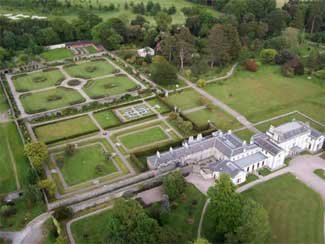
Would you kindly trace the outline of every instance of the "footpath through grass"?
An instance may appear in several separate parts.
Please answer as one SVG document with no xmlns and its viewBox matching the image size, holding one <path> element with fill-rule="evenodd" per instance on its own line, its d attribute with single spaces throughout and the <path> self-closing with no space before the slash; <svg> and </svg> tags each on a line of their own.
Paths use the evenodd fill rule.
<svg viewBox="0 0 325 244">
<path fill-rule="evenodd" d="M 322 86 L 320 80 L 313 77 L 311 80 L 307 79 L 307 75 L 290 78 L 284 77 L 281 73 L 280 66 L 263 65 L 257 72 L 244 71 L 239 66 L 234 76 L 227 80 L 208 84 L 205 90 L 211 94 L 224 102 L 245 116 L 253 122 L 258 122 L 286 112 L 290 112 L 294 110 L 298 110 L 324 123 L 325 121 L 325 85 Z"/>
</svg>

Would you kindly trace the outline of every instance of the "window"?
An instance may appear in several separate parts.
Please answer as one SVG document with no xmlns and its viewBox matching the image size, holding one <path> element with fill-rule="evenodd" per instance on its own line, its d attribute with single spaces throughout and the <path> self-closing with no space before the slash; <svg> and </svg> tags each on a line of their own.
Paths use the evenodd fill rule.
<svg viewBox="0 0 325 244">
<path fill-rule="evenodd" d="M 247 167 L 247 172 L 249 172 L 249 167 Z"/>
</svg>

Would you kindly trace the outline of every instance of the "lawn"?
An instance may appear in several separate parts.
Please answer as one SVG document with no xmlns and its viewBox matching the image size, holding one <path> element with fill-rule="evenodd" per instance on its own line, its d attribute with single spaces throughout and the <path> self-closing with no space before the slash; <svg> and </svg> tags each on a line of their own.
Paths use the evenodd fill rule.
<svg viewBox="0 0 325 244">
<path fill-rule="evenodd" d="M 80 93 L 72 89 L 63 87 L 59 87 L 45 91 L 40 92 L 25 94 L 20 97 L 21 101 L 24 107 L 26 112 L 31 114 L 34 113 L 50 110 L 59 108 L 72 105 L 81 103 L 86 100 L 80 95 Z"/>
<path fill-rule="evenodd" d="M 88 52 L 90 54 L 92 54 L 97 53 L 97 49 L 93 46 L 89 46 L 85 48 Z"/>
<path fill-rule="evenodd" d="M 71 50 L 64 48 L 57 48 L 59 49 L 48 50 L 42 53 L 41 56 L 41 57 L 47 61 L 51 61 L 60 60 L 70 58 L 74 57 L 73 56 L 73 54 Z"/>
<path fill-rule="evenodd" d="M 98 131 L 98 129 L 88 116 L 83 116 L 71 119 L 52 123 L 44 125 L 34 128 L 35 133 L 38 139 L 38 140 L 42 141 L 46 143 L 53 143 L 61 140 L 65 140 Z"/>
<path fill-rule="evenodd" d="M 93 144 L 76 149 L 75 153 L 70 156 L 64 153 L 58 154 L 55 157 L 56 162 L 62 173 L 64 178 L 68 185 L 74 185 L 80 183 L 106 175 L 110 174 L 117 171 L 116 167 L 112 161 L 107 159 L 107 156 L 102 146 L 98 144 Z"/>
<path fill-rule="evenodd" d="M 213 111 L 206 109 L 199 110 L 185 115 L 186 117 L 199 127 L 203 127 L 207 125 L 208 124 L 208 120 L 216 125 L 217 129 L 222 129 L 220 130 L 226 131 L 230 129 L 237 129 L 242 127 L 242 125 L 234 118 L 225 112 L 218 108 L 214 108 Z"/>
<path fill-rule="evenodd" d="M 254 135 L 255 135 L 255 133 L 247 129 L 244 129 L 236 132 L 235 133 L 240 139 L 245 140 L 247 141 L 245 142 L 250 142 L 251 137 Z"/>
<path fill-rule="evenodd" d="M 91 80 L 87 82 L 87 83 L 83 88 L 84 90 L 90 97 L 95 98 L 107 96 L 112 96 L 122 94 L 131 91 L 135 90 L 137 88 L 137 84 L 135 83 L 126 76 L 124 75 L 117 75 L 119 76 L 115 76 L 107 78 L 95 80 Z"/>
<path fill-rule="evenodd" d="M 170 112 L 170 111 L 169 107 L 158 99 L 156 98 L 154 98 L 147 101 L 147 103 L 157 111 L 160 113 L 163 113 Z"/>
<path fill-rule="evenodd" d="M 106 237 L 105 235 L 107 226 L 106 225 L 107 222 L 111 215 L 111 210 L 108 209 L 97 214 L 84 218 L 73 223 L 72 223 L 71 227 L 71 231 L 73 235 L 74 239 L 77 244 L 92 243 L 105 243 L 106 241 Z"/>
<path fill-rule="evenodd" d="M 320 177 L 320 178 L 325 179 L 325 170 L 323 169 L 318 169 L 314 170 L 314 173 Z"/>
<path fill-rule="evenodd" d="M 12 78 L 14 85 L 17 91 L 22 92 L 23 92 L 40 89 L 55 86 L 60 84 L 64 79 L 65 78 L 61 71 L 57 69 L 50 69 L 52 70 L 47 70 L 34 72 L 27 74 L 19 75 Z"/>
<path fill-rule="evenodd" d="M 281 75 L 280 66 L 272 66 L 264 65 L 256 73 L 245 71 L 239 68 L 233 77 L 225 81 L 210 84 L 204 89 L 208 92 L 241 113 L 254 123 L 278 115 L 295 110 L 298 110 L 324 123 L 325 121 L 325 88 L 320 85 L 319 81 L 315 77 L 308 81 L 307 76 L 297 76 L 293 78 L 287 78 Z"/>
<path fill-rule="evenodd" d="M 0 86 L 0 114 L 3 113 L 7 113 L 8 108 L 9 110 L 9 105 L 7 101 L 6 97 L 2 88 L 2 86 Z"/>
<path fill-rule="evenodd" d="M 121 122 L 117 116 L 110 110 L 105 110 L 103 111 L 97 112 L 93 115 L 102 128 L 109 128 L 116 125 L 121 124 Z"/>
<path fill-rule="evenodd" d="M 124 146 L 129 149 L 133 149 L 133 148 L 147 145 L 156 142 L 158 143 L 160 141 L 165 140 L 169 138 L 167 135 L 160 127 L 156 126 L 157 127 L 153 127 L 139 131 L 135 131 L 128 134 L 122 135 L 118 138 Z"/>
<path fill-rule="evenodd" d="M 64 68 L 69 75 L 73 77 L 88 79 L 94 78 L 111 74 L 114 69 L 115 69 L 111 64 L 104 60 L 99 60 L 95 61 L 86 62 L 65 66 Z"/>
<path fill-rule="evenodd" d="M 190 243 L 197 238 L 197 232 L 200 218 L 203 207 L 206 199 L 204 195 L 197 190 L 192 184 L 187 184 L 185 192 L 183 196 L 176 200 L 174 204 L 171 202 L 171 211 L 169 217 L 169 222 L 163 226 L 164 228 L 168 227 L 173 230 L 178 234 L 179 239 L 179 243 Z M 154 204 L 151 208 L 161 208 L 161 204 L 159 202 L 158 204 Z"/>
<path fill-rule="evenodd" d="M 171 95 L 166 98 L 165 98 L 167 102 L 168 103 L 174 106 L 176 106 L 182 110 L 185 110 L 196 107 L 201 106 L 200 99 L 200 94 L 199 94 L 192 89 L 186 89 L 178 93 L 176 93 Z"/>
<path fill-rule="evenodd" d="M 22 188 L 24 189 L 27 183 L 27 180 L 30 167 L 28 160 L 24 155 L 24 147 L 22 142 L 17 131 L 16 127 L 14 123 L 0 123 L 0 163 L 0 196 L 7 193 L 17 190 L 16 184 L 15 175 L 13 167 L 13 163 L 15 163 L 17 171 L 18 179 Z M 9 149 L 11 150 L 13 159 L 11 158 Z"/>
</svg>

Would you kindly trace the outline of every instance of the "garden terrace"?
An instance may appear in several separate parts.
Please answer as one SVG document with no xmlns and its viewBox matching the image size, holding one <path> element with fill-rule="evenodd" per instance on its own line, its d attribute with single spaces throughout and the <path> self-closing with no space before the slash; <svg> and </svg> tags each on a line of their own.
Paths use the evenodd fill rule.
<svg viewBox="0 0 325 244">
<path fill-rule="evenodd" d="M 24 107 L 26 112 L 31 114 L 50 110 L 78 104 L 85 102 L 85 98 L 82 97 L 80 93 L 72 89 L 63 87 L 54 88 L 49 90 L 39 92 L 31 93 L 27 93 L 20 96 L 20 99 Z"/>
<path fill-rule="evenodd" d="M 62 84 L 61 83 L 64 79 L 65 78 L 61 71 L 55 68 L 51 69 L 34 72 L 31 73 L 14 76 L 12 78 L 15 87 L 18 92 L 23 92 L 40 89 L 55 86 Z"/>
<path fill-rule="evenodd" d="M 99 130 L 89 117 L 86 115 L 79 117 L 75 118 L 47 124 L 35 127 L 34 131 L 39 141 L 42 141 L 48 144 L 70 139 L 88 134 L 99 131 Z"/>
<path fill-rule="evenodd" d="M 101 143 L 96 143 L 76 148 L 74 153 L 71 155 L 65 152 L 58 153 L 53 156 L 54 161 L 59 168 L 63 175 L 64 179 L 68 185 L 74 185 L 106 175 L 113 174 L 111 173 L 117 172 L 117 168 L 114 163 L 110 157 L 112 152 L 107 151 L 105 147 Z"/>
<path fill-rule="evenodd" d="M 164 98 L 165 101 L 172 106 L 178 106 L 176 107 L 182 110 L 185 110 L 200 106 L 202 105 L 200 102 L 200 94 L 199 94 L 192 89 L 184 89 L 184 90 L 169 95 L 168 97 Z"/>
<path fill-rule="evenodd" d="M 130 173 L 129 169 L 120 158 L 116 154 L 110 143 L 105 139 L 91 139 L 75 144 L 77 151 L 70 157 L 65 154 L 65 149 L 64 145 L 55 149 L 50 149 L 50 154 L 52 159 L 48 164 L 50 172 L 60 194 L 72 193 L 78 190 L 89 190 L 86 188 L 94 186 L 94 182 L 107 184 L 111 182 L 114 182 Z M 96 166 L 101 164 L 105 164 L 104 171 L 97 172 L 101 166 Z M 63 164 L 60 161 L 63 155 L 66 159 Z M 105 160 L 108 153 L 110 157 L 109 161 Z M 62 173 L 62 178 L 60 177 L 58 173 Z"/>
<path fill-rule="evenodd" d="M 168 106 L 157 98 L 155 98 L 145 101 L 154 109 L 158 112 L 162 114 L 165 113 L 166 113 L 171 111 Z"/>
<path fill-rule="evenodd" d="M 306 76 L 296 76 L 292 78 L 284 77 L 281 73 L 279 66 L 262 65 L 257 72 L 251 72 L 242 70 L 238 70 L 233 77 L 225 81 L 208 84 L 205 89 L 209 93 L 227 104 L 248 118 L 251 122 L 257 122 L 278 115 L 297 110 L 306 114 L 311 117 L 324 123 L 325 121 L 325 87 L 321 85 L 320 80 L 314 77 L 309 80 Z"/>
<path fill-rule="evenodd" d="M 47 61 L 53 61 L 65 59 L 69 58 L 73 58 L 73 54 L 71 50 L 64 48 L 57 48 L 59 49 L 48 50 L 42 53 L 41 56 L 41 57 Z"/>
<path fill-rule="evenodd" d="M 113 127 L 122 123 L 118 117 L 115 114 L 112 110 L 105 110 L 103 111 L 97 112 L 93 114 L 94 117 L 100 125 L 101 127 L 106 129 L 112 127 Z"/>
<path fill-rule="evenodd" d="M 131 129 L 126 129 L 113 134 L 112 139 L 114 143 L 119 143 L 120 145 L 119 149 L 120 149 L 122 153 L 127 154 L 127 152 L 139 150 L 143 150 L 152 148 L 157 147 L 157 142 L 161 146 L 166 143 L 170 143 L 170 142 L 179 140 L 177 136 L 172 129 L 168 127 L 165 123 L 161 121 L 162 122 L 155 122 L 148 124 L 144 125 L 138 124 L 140 125 L 136 127 Z"/>
<path fill-rule="evenodd" d="M 137 89 L 138 85 L 131 80 L 125 75 L 117 75 L 115 76 L 108 77 L 106 78 L 93 80 L 89 80 L 83 88 L 86 93 L 92 98 L 99 98 L 107 96 L 111 96 L 118 95 L 133 91 Z"/>
<path fill-rule="evenodd" d="M 243 194 L 251 198 L 263 205 L 264 208 L 268 211 L 271 229 L 271 233 L 266 243 L 323 243 L 324 239 L 323 231 L 324 211 L 324 205 L 320 196 L 290 174 L 286 174 L 275 178 L 252 188 L 241 194 Z M 215 228 L 213 224 L 213 220 L 209 218 L 212 208 L 208 207 L 203 224 L 203 236 L 211 241 L 214 241 Z"/>
<path fill-rule="evenodd" d="M 9 110 L 9 105 L 7 101 L 6 97 L 2 88 L 2 86 L 0 86 L 0 114 L 3 113 L 7 113 L 8 108 Z"/>
<path fill-rule="evenodd" d="M 115 69 L 110 63 L 105 60 L 94 60 L 92 61 L 75 64 L 66 65 L 64 68 L 67 73 L 72 77 L 82 78 L 85 79 L 89 79 L 107 75 L 112 74 L 112 73 Z"/>
</svg>

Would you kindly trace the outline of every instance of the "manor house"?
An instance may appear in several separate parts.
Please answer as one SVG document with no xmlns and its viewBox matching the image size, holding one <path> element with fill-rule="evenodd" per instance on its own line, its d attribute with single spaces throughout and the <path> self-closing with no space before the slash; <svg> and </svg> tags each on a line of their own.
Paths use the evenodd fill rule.
<svg viewBox="0 0 325 244">
<path fill-rule="evenodd" d="M 284 166 L 284 162 L 287 157 L 291 157 L 303 151 L 308 151 L 313 153 L 319 151 L 324 146 L 324 134 L 312 128 L 307 124 L 300 121 L 293 121 L 277 127 L 271 126 L 267 132 L 253 135 L 249 143 L 243 141 L 230 131 L 226 133 L 219 131 L 213 132 L 210 136 L 204 137 L 200 134 L 196 138 L 192 137 L 183 142 L 182 147 L 175 148 L 163 153 L 157 152 L 157 154 L 147 158 L 147 163 L 150 169 L 158 169 L 166 167 L 180 167 L 188 165 L 199 165 L 202 177 L 206 179 L 218 178 L 221 173 L 226 173 L 230 176 L 234 184 L 239 184 L 245 181 L 247 174 L 256 171 L 261 168 L 266 167 L 272 171 Z"/>
</svg>

